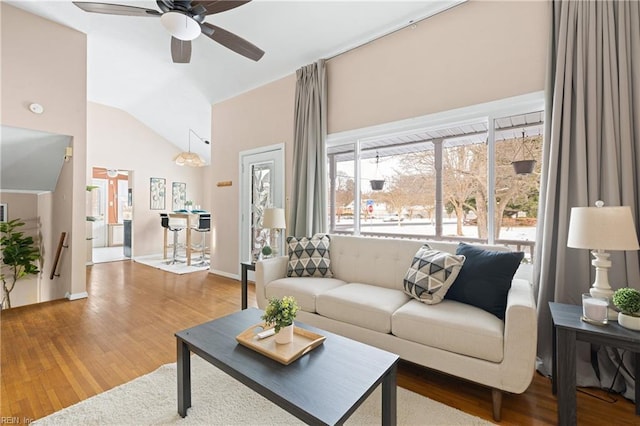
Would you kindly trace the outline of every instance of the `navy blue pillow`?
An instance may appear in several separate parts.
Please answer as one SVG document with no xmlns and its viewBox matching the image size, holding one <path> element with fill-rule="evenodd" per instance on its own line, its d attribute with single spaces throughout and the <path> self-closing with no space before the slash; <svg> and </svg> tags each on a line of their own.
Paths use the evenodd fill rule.
<svg viewBox="0 0 640 426">
<path fill-rule="evenodd" d="M 511 286 L 512 279 L 524 256 L 524 252 L 506 252 L 485 250 L 468 244 L 460 243 L 456 251 L 456 255 L 464 255 L 466 259 L 456 279 L 445 295 L 445 299 L 449 299 L 472 305 L 487 311 L 504 320 L 507 302 L 507 296 Z"/>
</svg>

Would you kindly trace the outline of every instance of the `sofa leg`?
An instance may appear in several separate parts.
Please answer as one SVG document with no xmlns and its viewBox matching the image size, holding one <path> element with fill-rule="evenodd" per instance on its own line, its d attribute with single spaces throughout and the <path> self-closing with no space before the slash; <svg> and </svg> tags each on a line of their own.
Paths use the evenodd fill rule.
<svg viewBox="0 0 640 426">
<path fill-rule="evenodd" d="M 492 391 L 493 418 L 493 419 L 498 422 L 501 420 L 501 412 L 502 396 L 502 392 L 498 389 L 493 388 Z"/>
</svg>

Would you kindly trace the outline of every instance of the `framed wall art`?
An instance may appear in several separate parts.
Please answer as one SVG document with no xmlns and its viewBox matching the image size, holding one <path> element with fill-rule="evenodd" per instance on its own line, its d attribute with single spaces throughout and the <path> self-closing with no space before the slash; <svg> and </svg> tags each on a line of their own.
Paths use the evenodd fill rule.
<svg viewBox="0 0 640 426">
<path fill-rule="evenodd" d="M 156 178 L 152 177 L 150 180 L 150 210 L 164 210 L 166 207 L 166 180 L 163 178 Z"/>
<path fill-rule="evenodd" d="M 8 207 L 7 203 L 0 203 L 0 222 L 7 222 L 8 220 Z"/>
<path fill-rule="evenodd" d="M 172 187 L 172 210 L 177 211 L 175 210 L 180 210 L 185 208 L 186 196 L 186 183 L 178 182 L 173 182 Z"/>
</svg>

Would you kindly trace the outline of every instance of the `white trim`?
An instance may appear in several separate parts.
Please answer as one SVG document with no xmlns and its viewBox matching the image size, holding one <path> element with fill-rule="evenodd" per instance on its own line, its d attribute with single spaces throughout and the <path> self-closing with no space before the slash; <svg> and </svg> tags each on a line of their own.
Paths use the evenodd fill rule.
<svg viewBox="0 0 640 426">
<path fill-rule="evenodd" d="M 286 158 L 285 153 L 285 143 L 275 144 L 241 151 L 238 158 L 239 164 L 239 179 L 240 187 L 238 193 L 238 212 L 240 212 L 240 219 L 238 223 L 238 238 L 240 242 L 238 249 L 238 257 L 239 261 L 244 261 L 242 250 L 244 216 L 243 203 L 243 199 L 246 194 L 247 189 L 244 183 L 244 173 L 243 169 L 245 156 L 246 157 L 262 154 L 273 153 L 278 156 L 281 163 L 280 171 L 277 167 L 273 170 L 275 175 L 277 172 L 276 183 L 279 178 L 282 186 L 280 189 L 281 193 L 281 199 L 277 199 L 277 189 L 274 189 L 274 203 L 274 207 L 279 207 L 285 208 L 285 216 L 288 212 L 286 210 L 286 194 L 285 171 L 284 172 Z M 281 239 L 280 246 L 283 247 L 284 235 L 281 235 Z M 277 206 L 275 204 L 281 205 Z"/>
<path fill-rule="evenodd" d="M 532 93 L 470 106 L 392 122 L 341 132 L 329 134 L 327 138 L 327 147 L 334 146 L 358 140 L 363 142 L 383 136 L 388 137 L 395 137 L 429 130 L 430 131 L 460 125 L 476 123 L 480 120 L 487 120 L 490 115 L 495 116 L 515 115 L 522 113 L 544 109 L 544 92 L 540 91 Z"/>
<path fill-rule="evenodd" d="M 65 298 L 66 298 L 70 301 L 86 298 L 88 298 L 88 293 L 85 291 L 86 292 L 74 293 L 73 294 L 68 292 L 65 294 Z"/>
<path fill-rule="evenodd" d="M 377 32 L 370 36 L 366 37 L 366 40 L 360 40 L 330 55 L 327 59 L 328 60 L 345 53 L 363 46 L 388 35 L 436 15 L 440 13 L 455 7 L 468 1 L 469 0 L 441 0 L 428 2 L 428 9 L 414 18 L 408 21 L 403 20 L 397 23 L 395 23 L 381 31 Z"/>
<path fill-rule="evenodd" d="M 240 280 L 240 275 L 238 274 L 229 273 L 221 270 L 215 269 L 210 269 L 208 274 L 213 274 L 222 276 L 228 278 L 238 280 Z"/>
</svg>

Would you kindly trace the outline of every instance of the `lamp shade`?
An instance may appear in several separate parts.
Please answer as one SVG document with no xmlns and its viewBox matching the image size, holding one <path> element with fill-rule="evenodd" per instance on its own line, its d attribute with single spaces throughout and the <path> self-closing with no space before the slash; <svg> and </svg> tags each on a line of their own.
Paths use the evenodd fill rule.
<svg viewBox="0 0 640 426">
<path fill-rule="evenodd" d="M 286 225 L 284 209 L 280 208 L 266 208 L 263 213 L 263 227 L 273 229 L 285 229 Z"/>
<path fill-rule="evenodd" d="M 630 207 L 626 206 L 605 206 L 601 207 L 574 207 L 571 211 L 567 246 L 574 248 L 609 250 L 636 250 L 640 249 Z"/>
<path fill-rule="evenodd" d="M 205 165 L 204 159 L 203 161 L 198 154 L 190 152 L 181 152 L 175 159 L 175 163 L 180 166 L 184 166 L 185 165 L 193 167 L 201 167 Z"/>
</svg>

